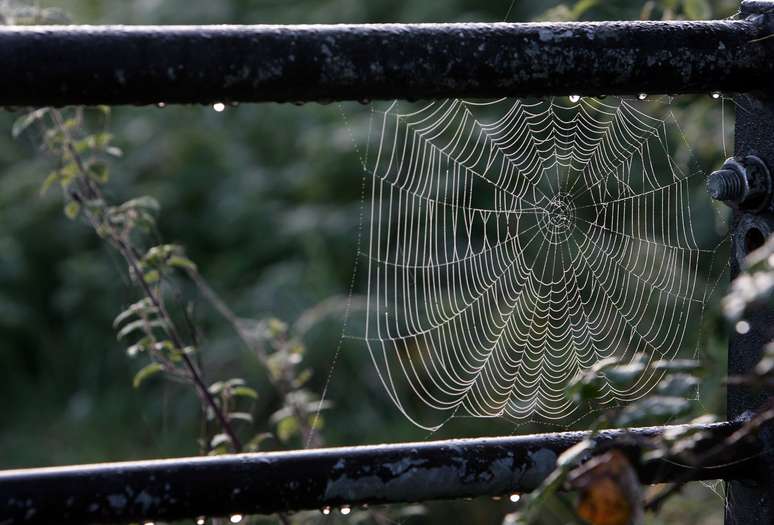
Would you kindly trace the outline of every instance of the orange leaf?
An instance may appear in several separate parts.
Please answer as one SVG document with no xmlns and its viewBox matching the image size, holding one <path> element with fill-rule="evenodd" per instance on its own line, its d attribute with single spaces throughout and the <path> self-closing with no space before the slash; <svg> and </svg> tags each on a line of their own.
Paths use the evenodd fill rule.
<svg viewBox="0 0 774 525">
<path fill-rule="evenodd" d="M 642 522 L 642 500 L 641 489 L 637 476 L 625 455 L 619 451 L 613 450 L 595 458 L 574 470 L 570 475 L 569 482 L 570 488 L 581 491 L 576 510 L 579 516 L 592 525 L 636 525 Z"/>
</svg>

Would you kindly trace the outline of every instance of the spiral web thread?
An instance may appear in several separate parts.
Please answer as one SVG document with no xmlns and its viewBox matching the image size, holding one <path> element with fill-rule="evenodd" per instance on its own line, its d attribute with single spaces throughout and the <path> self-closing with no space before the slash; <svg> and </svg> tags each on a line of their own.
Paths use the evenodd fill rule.
<svg viewBox="0 0 774 525">
<path fill-rule="evenodd" d="M 384 112 L 372 180 L 370 211 L 366 212 L 368 287 L 368 308 L 363 337 L 387 393 L 399 409 L 416 425 L 433 431 L 454 415 L 550 421 L 564 419 L 580 410 L 565 395 L 565 386 L 572 378 L 601 359 L 613 356 L 626 363 L 639 353 L 651 360 L 672 359 L 694 334 L 704 310 L 709 288 L 696 283 L 700 268 L 714 262 L 715 249 L 699 248 L 691 219 L 691 178 L 675 164 L 667 148 L 667 122 L 644 114 L 636 101 L 621 100 L 614 106 L 591 98 L 568 104 L 503 99 L 488 103 L 445 99 L 402 114 L 397 101 Z M 605 385 L 599 403 L 629 402 L 646 394 L 659 379 L 651 370 L 627 388 Z M 429 425 L 416 415 L 427 407 L 438 412 L 440 419 Z"/>
</svg>

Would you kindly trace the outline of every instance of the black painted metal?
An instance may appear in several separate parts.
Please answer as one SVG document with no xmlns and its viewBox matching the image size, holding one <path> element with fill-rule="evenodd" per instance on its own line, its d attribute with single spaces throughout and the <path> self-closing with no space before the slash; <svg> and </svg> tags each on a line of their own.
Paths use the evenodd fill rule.
<svg viewBox="0 0 774 525">
<path fill-rule="evenodd" d="M 587 95 L 652 93 L 745 92 L 774 86 L 773 39 L 758 40 L 770 33 L 768 28 L 755 20 L 694 22 L 612 22 L 606 23 L 354 25 L 319 26 L 61 27 L 0 28 L 0 106 L 183 103 L 210 103 L 216 101 L 319 101 L 406 98 L 485 97 L 565 94 Z"/>
<path fill-rule="evenodd" d="M 748 473 L 749 480 L 733 481 L 728 484 L 726 518 L 726 525 L 766 525 L 774 523 L 774 428 L 769 424 L 759 432 L 757 437 L 762 448 L 762 453 Z M 739 108 L 736 113 L 735 149 L 736 155 L 757 155 L 770 167 L 774 165 L 774 91 L 767 93 L 753 93 L 740 95 L 736 98 Z M 733 334 L 729 343 L 728 362 L 729 375 L 741 375 L 750 371 L 759 360 L 765 344 L 774 339 L 774 311 L 764 306 L 746 317 L 751 327 L 747 334 Z M 758 231 L 763 239 L 774 233 L 774 215 L 770 212 L 753 214 L 737 212 L 733 231 L 734 251 L 731 262 L 732 276 L 738 274 L 743 257 L 756 246 L 753 241 L 761 237 L 750 232 Z M 759 390 L 755 391 L 739 385 L 729 385 L 727 399 L 727 417 L 733 418 L 754 410 L 768 400 L 768 394 Z"/>
<path fill-rule="evenodd" d="M 133 521 L 173 519 L 311 509 L 333 506 L 420 501 L 438 499 L 496 495 L 534 490 L 554 468 L 557 455 L 590 435 L 586 432 L 567 432 L 527 436 L 473 439 L 198 458 L 191 458 L 0 472 L 0 524 L 128 523 Z M 662 482 L 682 476 L 692 480 L 741 477 L 750 462 L 735 463 L 729 457 L 717 458 L 718 467 L 693 470 L 684 461 L 660 460 L 638 466 L 639 475 L 645 483 Z M 676 427 L 656 427 L 639 429 L 604 431 L 595 438 L 601 447 L 614 443 L 637 458 L 646 441 Z M 734 422 L 692 427 L 707 432 L 707 450 L 721 442 L 739 426 Z M 737 450 L 737 457 L 752 457 L 758 452 L 753 443 L 745 450 Z"/>
<path fill-rule="evenodd" d="M 729 481 L 727 486 L 726 525 L 761 525 L 774 523 L 774 429 L 769 425 L 759 431 L 757 438 L 761 449 L 761 454 L 747 474 L 747 479 Z M 770 168 L 774 165 L 774 91 L 770 88 L 736 95 L 735 156 L 756 155 Z M 761 308 L 746 317 L 751 329 L 747 334 L 734 334 L 730 337 L 728 356 L 728 375 L 742 375 L 750 371 L 760 359 L 764 345 L 774 338 L 774 312 L 767 308 Z M 734 249 L 731 260 L 732 279 L 739 273 L 744 257 L 756 247 L 758 238 L 765 238 L 774 233 L 774 215 L 768 209 L 761 213 L 736 212 L 732 232 Z M 755 410 L 769 399 L 765 392 L 752 390 L 744 386 L 731 384 L 727 389 L 727 418 L 735 418 Z M 760 24 L 770 26 L 769 34 L 774 33 L 774 1 L 755 1 L 742 2 L 742 16 L 759 17 Z"/>
<path fill-rule="evenodd" d="M 483 97 L 565 94 L 583 95 L 722 91 L 744 93 L 738 96 L 736 155 L 755 155 L 774 166 L 774 37 L 774 2 L 753 0 L 742 3 L 742 20 L 706 22 L 639 22 L 560 24 L 455 24 L 344 26 L 145 27 L 49 27 L 0 29 L 0 106 L 92 104 L 210 103 L 217 101 L 314 101 L 398 98 Z M 557 455 L 587 436 L 586 432 L 541 435 L 169 460 L 0 472 L 0 523 L 95 523 L 219 516 L 235 513 L 262 513 L 336 506 L 492 495 L 533 490 L 553 468 Z M 727 524 L 774 524 L 774 432 L 767 428 L 746 448 L 720 459 L 716 467 L 693 470 L 682 461 L 659 460 L 636 466 L 643 483 L 684 479 L 728 479 L 730 483 Z M 763 343 L 771 339 L 774 313 L 760 310 L 748 319 L 753 329 L 746 335 L 733 337 L 729 349 L 729 373 L 742 374 L 756 363 Z M 774 232 L 774 214 L 738 214 L 735 221 L 733 273 L 747 250 L 748 231 Z M 626 437 L 624 448 L 635 452 L 644 440 L 660 435 L 670 427 L 603 432 L 597 439 L 608 444 Z M 765 396 L 731 386 L 728 395 L 729 419 L 760 406 Z M 737 422 L 708 426 L 707 450 L 720 442 L 738 426 Z"/>
</svg>

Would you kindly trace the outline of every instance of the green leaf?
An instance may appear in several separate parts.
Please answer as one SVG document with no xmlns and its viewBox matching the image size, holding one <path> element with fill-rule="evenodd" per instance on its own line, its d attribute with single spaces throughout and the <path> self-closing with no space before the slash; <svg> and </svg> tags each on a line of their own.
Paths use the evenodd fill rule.
<svg viewBox="0 0 774 525">
<path fill-rule="evenodd" d="M 657 389 L 658 394 L 668 396 L 684 396 L 695 389 L 699 383 L 699 379 L 692 375 L 683 373 L 669 375 L 659 382 Z"/>
<path fill-rule="evenodd" d="M 253 424 L 253 418 L 251 414 L 244 412 L 231 412 L 227 415 L 229 420 L 236 420 L 245 422 Z"/>
<path fill-rule="evenodd" d="M 119 314 L 113 321 L 113 328 L 116 328 L 126 320 L 133 316 L 142 314 L 147 315 L 151 313 L 155 314 L 157 310 L 155 306 L 152 306 L 150 299 L 146 298 L 131 305 Z"/>
<path fill-rule="evenodd" d="M 117 334 L 117 339 L 120 340 L 133 332 L 140 330 L 144 330 L 146 327 L 150 329 L 157 328 L 164 328 L 165 324 L 163 321 L 159 320 L 146 321 L 142 319 L 139 319 L 124 326 Z"/>
<path fill-rule="evenodd" d="M 641 361 L 636 361 L 623 365 L 611 367 L 604 370 L 603 374 L 610 383 L 615 386 L 620 387 L 632 385 L 641 375 L 646 368 L 646 364 Z"/>
<path fill-rule="evenodd" d="M 673 360 L 659 360 L 652 363 L 651 367 L 655 370 L 660 370 L 674 372 L 689 372 L 697 370 L 701 367 L 698 361 L 687 359 L 675 359 Z"/>
<path fill-rule="evenodd" d="M 109 172 L 108 167 L 105 163 L 101 162 L 95 162 L 90 165 L 88 169 L 89 173 L 92 178 L 98 182 L 103 184 L 107 182 L 109 178 Z"/>
<path fill-rule="evenodd" d="M 218 434 L 214 435 L 210 442 L 210 447 L 214 449 L 224 445 L 230 444 L 231 440 L 227 434 L 223 433 Z"/>
<path fill-rule="evenodd" d="M 297 389 L 301 387 L 307 383 L 311 378 L 313 374 L 312 369 L 303 369 L 297 376 L 293 381 L 293 387 Z"/>
<path fill-rule="evenodd" d="M 266 440 L 274 437 L 272 433 L 267 432 L 263 432 L 255 435 L 247 444 L 246 442 L 245 449 L 248 451 L 252 451 L 254 452 L 260 450 L 260 445 Z"/>
<path fill-rule="evenodd" d="M 138 388 L 141 384 L 145 380 L 163 370 L 163 368 L 161 364 L 153 362 L 147 365 L 138 371 L 135 375 L 133 381 L 133 387 Z"/>
<path fill-rule="evenodd" d="M 13 124 L 11 130 L 11 134 L 13 138 L 17 138 L 30 126 L 35 122 L 45 116 L 50 110 L 50 108 L 40 108 L 18 118 Z"/>
<path fill-rule="evenodd" d="M 223 444 L 210 450 L 207 454 L 209 456 L 213 456 L 226 455 L 231 453 L 231 452 L 228 447 L 227 444 Z"/>
<path fill-rule="evenodd" d="M 182 256 L 177 255 L 173 255 L 168 259 L 167 264 L 172 267 L 180 268 L 186 270 L 191 270 L 195 271 L 197 268 L 196 264 L 187 258 Z"/>
<path fill-rule="evenodd" d="M 691 402 L 681 397 L 654 395 L 640 400 L 624 408 L 617 420 L 617 424 L 621 426 L 644 425 L 651 425 L 662 424 L 675 418 L 688 414 L 691 409 Z"/>
<path fill-rule="evenodd" d="M 258 395 L 257 391 L 252 388 L 245 386 L 236 386 L 231 391 L 231 395 L 234 397 L 247 397 L 253 399 L 258 399 Z"/>
<path fill-rule="evenodd" d="M 298 420 L 294 417 L 290 416 L 283 419 L 278 423 L 277 428 L 277 435 L 280 440 L 284 442 L 287 441 L 299 432 L 300 428 L 299 427 Z"/>
<path fill-rule="evenodd" d="M 160 211 L 160 206 L 157 200 L 152 197 L 148 196 L 142 196 L 125 202 L 119 207 L 123 210 L 126 210 L 134 208 L 141 208 L 153 211 Z"/>
<path fill-rule="evenodd" d="M 123 155 L 123 151 L 119 148 L 114 146 L 109 146 L 105 148 L 105 152 L 110 155 L 117 158 L 122 156 Z"/>
<path fill-rule="evenodd" d="M 288 327 L 287 324 L 280 320 L 275 318 L 272 318 L 268 320 L 266 325 L 271 337 L 278 337 L 284 335 L 286 332 Z"/>
<path fill-rule="evenodd" d="M 45 195 L 52 185 L 60 179 L 60 172 L 54 171 L 48 175 L 41 186 L 40 194 Z"/>
<path fill-rule="evenodd" d="M 159 271 L 154 269 L 149 271 L 145 273 L 144 277 L 144 281 L 148 284 L 152 284 L 157 282 L 161 279 L 161 275 Z"/>
<path fill-rule="evenodd" d="M 81 207 L 79 203 L 75 201 L 69 201 L 64 208 L 64 214 L 68 219 L 73 220 L 78 216 Z"/>
<path fill-rule="evenodd" d="M 150 339 L 146 337 L 137 343 L 127 348 L 126 352 L 129 357 L 134 357 L 140 353 L 147 350 Z"/>
</svg>

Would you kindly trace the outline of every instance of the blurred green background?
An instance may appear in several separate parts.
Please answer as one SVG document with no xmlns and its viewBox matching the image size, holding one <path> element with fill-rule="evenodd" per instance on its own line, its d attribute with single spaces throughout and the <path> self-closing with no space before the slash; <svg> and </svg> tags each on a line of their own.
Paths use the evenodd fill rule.
<svg viewBox="0 0 774 525">
<path fill-rule="evenodd" d="M 322 300 L 349 292 L 361 206 L 361 168 L 351 138 L 360 143 L 368 108 L 354 104 L 308 105 L 244 104 L 216 114 L 210 107 L 115 108 L 111 127 L 125 156 L 114 164 L 107 195 L 121 201 L 144 193 L 158 198 L 163 208 L 158 226 L 166 241 L 183 244 L 201 271 L 240 315 L 259 319 L 272 316 L 291 321 Z M 123 265 L 82 223 L 65 220 L 56 191 L 41 198 L 38 188 L 50 169 L 33 137 L 12 140 L 9 128 L 18 114 L 1 112 L 0 119 L 0 398 L 5 400 L 0 429 L 0 468 L 196 455 L 199 412 L 190 389 L 157 378 L 134 390 L 130 382 L 140 363 L 128 359 L 110 324 L 117 313 L 137 298 L 127 282 Z M 723 18 L 737 12 L 737 2 L 693 0 L 556 2 L 517 0 L 284 0 L 185 0 L 70 0 L 37 4 L 60 7 L 78 24 L 204 24 L 487 21 L 550 19 Z M 428 439 L 428 434 L 411 426 L 386 398 L 363 347 L 345 340 L 326 396 L 335 403 L 323 431 L 328 445 Z M 209 378 L 242 376 L 261 391 L 256 413 L 258 425 L 277 405 L 259 363 L 239 346 L 231 331 L 203 306 L 196 317 L 206 329 L 203 348 Z M 722 104 L 705 95 L 678 99 L 672 107 L 698 163 L 705 171 L 722 161 L 721 114 L 724 118 L 725 142 L 732 145 L 733 117 L 729 100 Z M 725 337 L 716 307 L 711 306 L 703 353 L 708 378 L 701 393 L 704 408 L 722 412 L 721 376 L 725 367 Z M 717 523 L 722 512 L 722 499 L 700 486 L 689 488 L 689 496 L 651 520 L 655 523 Z M 307 363 L 316 371 L 311 388 L 321 392 L 340 339 L 341 320 L 334 317 L 316 327 L 307 340 Z M 454 515 L 458 522 L 497 523 L 507 508 L 504 502 L 476 501 L 433 504 L 424 520 L 440 523 Z M 451 424 L 431 437 L 438 438 L 547 430 L 469 419 Z M 709 204 L 698 211 L 696 224 L 713 234 L 723 221 Z M 675 154 L 688 159 L 688 150 Z"/>
</svg>

